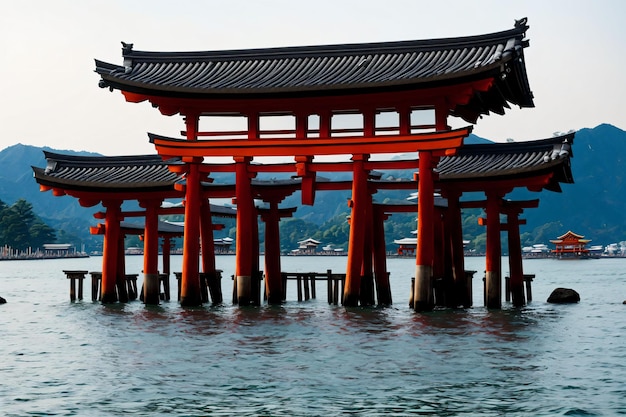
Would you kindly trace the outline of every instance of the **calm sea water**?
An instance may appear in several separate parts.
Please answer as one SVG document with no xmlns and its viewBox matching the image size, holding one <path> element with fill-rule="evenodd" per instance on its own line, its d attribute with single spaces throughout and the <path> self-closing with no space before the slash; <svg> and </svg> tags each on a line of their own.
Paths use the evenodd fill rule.
<svg viewBox="0 0 626 417">
<path fill-rule="evenodd" d="M 551 416 L 610 416 L 626 414 L 626 304 L 626 258 L 577 261 L 525 260 L 525 273 L 535 273 L 532 304 L 517 310 L 506 303 L 501 311 L 485 310 L 482 300 L 482 274 L 485 258 L 468 258 L 465 267 L 479 271 L 474 278 L 474 308 L 417 314 L 408 307 L 409 281 L 414 272 L 414 259 L 389 259 L 394 304 L 393 308 L 348 308 L 327 305 L 325 283 L 318 284 L 318 299 L 299 303 L 292 284 L 286 304 L 277 307 L 241 308 L 226 303 L 218 307 L 181 308 L 175 300 L 148 308 L 138 301 L 126 304 L 106 305 L 90 301 L 88 279 L 85 288 L 86 301 L 69 302 L 69 286 L 62 269 L 101 270 L 101 258 L 0 262 L 0 293 L 9 303 L 0 306 L 0 414 L 10 416 L 215 415 L 320 416 L 324 415 Z M 345 271 L 346 257 L 287 257 L 282 259 L 284 271 Z M 561 286 L 573 288 L 581 294 L 581 303 L 573 305 L 553 305 L 545 302 L 552 289 Z M 227 278 L 233 273 L 235 257 L 223 256 L 216 260 Z M 127 257 L 128 274 L 141 271 L 141 257 Z M 230 300 L 231 280 L 223 279 L 224 299 Z M 172 257 L 173 270 L 180 270 L 180 257 Z"/>
</svg>

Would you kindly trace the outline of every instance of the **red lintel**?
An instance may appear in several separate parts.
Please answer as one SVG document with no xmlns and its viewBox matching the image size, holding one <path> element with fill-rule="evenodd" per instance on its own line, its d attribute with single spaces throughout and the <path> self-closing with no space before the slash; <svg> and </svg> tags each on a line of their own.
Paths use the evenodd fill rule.
<svg viewBox="0 0 626 417">
<path fill-rule="evenodd" d="M 307 156 L 326 155 L 398 153 L 405 153 L 421 151 L 448 151 L 452 153 L 463 144 L 463 139 L 472 131 L 470 127 L 455 130 L 406 135 L 371 137 L 342 137 L 301 139 L 281 138 L 266 139 L 212 140 L 193 141 L 156 137 L 153 140 L 158 153 L 163 156 L 202 157 L 226 156 L 235 157 L 284 157 L 298 155 Z"/>
</svg>

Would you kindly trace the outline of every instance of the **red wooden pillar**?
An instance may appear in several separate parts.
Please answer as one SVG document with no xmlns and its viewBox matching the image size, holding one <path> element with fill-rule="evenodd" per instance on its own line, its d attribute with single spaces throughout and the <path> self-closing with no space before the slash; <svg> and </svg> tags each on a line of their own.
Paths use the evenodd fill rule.
<svg viewBox="0 0 626 417">
<path fill-rule="evenodd" d="M 365 228 L 368 227 L 367 222 L 367 201 L 369 194 L 367 183 L 367 173 L 364 167 L 364 162 L 368 159 L 368 155 L 355 155 L 352 157 L 353 163 L 352 196 L 350 201 L 351 211 L 349 242 L 347 262 L 347 268 L 343 299 L 343 305 L 348 306 L 358 306 L 360 297 L 361 275 L 363 260 L 365 237 Z"/>
<path fill-rule="evenodd" d="M 521 244 L 519 228 L 519 217 L 520 211 L 511 210 L 506 213 L 507 217 L 508 247 L 509 259 L 510 280 L 509 282 L 512 298 L 512 302 L 514 306 L 519 307 L 525 305 L 523 272 Z"/>
<path fill-rule="evenodd" d="M 446 221 L 446 225 L 449 235 L 449 242 L 451 254 L 452 275 L 454 280 L 454 289 L 451 294 L 450 306 L 455 307 L 462 304 L 466 308 L 472 306 L 471 293 L 471 288 L 469 288 L 465 272 L 463 239 L 462 224 L 462 215 L 459 202 L 460 198 L 460 193 L 456 192 L 446 192 L 445 196 L 448 202 Z"/>
<path fill-rule="evenodd" d="M 119 236 L 117 262 L 116 285 L 118 294 L 118 298 L 120 302 L 128 302 L 129 298 L 127 289 L 126 285 L 125 272 L 125 249 L 124 245 L 125 235 L 120 232 Z"/>
<path fill-rule="evenodd" d="M 269 210 L 263 213 L 262 218 L 265 224 L 265 289 L 268 304 L 281 304 L 284 298 L 281 273 L 280 250 L 280 243 L 279 224 L 280 218 L 277 202 L 271 200 Z"/>
<path fill-rule="evenodd" d="M 386 216 L 382 210 L 374 210 L 373 237 L 373 251 L 374 273 L 379 306 L 388 306 L 392 304 L 392 298 L 388 273 L 386 266 L 386 248 L 384 232 L 384 223 Z"/>
<path fill-rule="evenodd" d="M 252 201 L 252 215 L 251 224 L 252 228 L 251 239 L 252 259 L 251 257 L 252 267 L 251 292 L 252 296 L 251 303 L 257 306 L 261 304 L 261 290 L 262 272 L 260 269 L 260 246 L 258 222 L 258 213 L 253 199 Z"/>
<path fill-rule="evenodd" d="M 102 291 L 101 297 L 102 303 L 112 303 L 118 301 L 118 295 L 116 290 L 117 278 L 117 272 L 118 250 L 120 231 L 121 201 L 117 200 L 107 200 L 102 203 L 106 209 L 105 218 L 105 232 L 103 248 L 103 254 L 102 281 L 101 285 Z"/>
<path fill-rule="evenodd" d="M 367 186 L 367 194 L 364 200 L 366 204 L 365 210 L 366 222 L 364 245 L 363 260 L 361 275 L 361 288 L 360 299 L 361 305 L 375 305 L 373 266 L 373 235 L 374 219 L 372 190 Z M 374 137 L 376 134 L 375 130 L 376 122 L 376 110 L 369 108 L 363 112 L 364 124 L 364 137 Z M 368 176 L 369 178 L 369 171 L 367 171 Z"/>
<path fill-rule="evenodd" d="M 500 219 L 501 196 L 495 192 L 487 192 L 486 215 L 487 213 L 486 228 L 487 226 L 486 257 L 485 288 L 486 294 L 486 308 L 501 308 L 501 241 L 500 232 L 501 228 Z"/>
<path fill-rule="evenodd" d="M 440 208 L 435 207 L 433 213 L 434 246 L 433 261 L 433 284 L 435 291 L 435 297 L 434 301 L 437 306 L 446 306 L 445 293 L 445 274 L 446 268 L 445 264 L 446 258 L 446 254 L 444 236 L 444 230 L 442 213 Z"/>
<path fill-rule="evenodd" d="M 374 282 L 373 263 L 373 235 L 374 219 L 372 199 L 372 196 L 368 189 L 367 197 L 366 216 L 366 222 L 365 235 L 363 249 L 363 257 L 361 273 L 360 302 L 361 305 L 369 306 L 375 304 Z"/>
<path fill-rule="evenodd" d="M 159 237 L 158 234 L 158 213 L 157 211 L 160 206 L 161 200 L 145 200 L 140 202 L 140 206 L 146 209 L 145 219 L 144 240 L 144 253 L 143 257 L 144 263 L 143 267 L 144 277 L 144 304 L 158 305 L 160 298 L 159 294 L 160 290 L 158 270 Z"/>
<path fill-rule="evenodd" d="M 213 225 L 212 221 L 209 201 L 206 199 L 202 199 L 201 210 L 201 238 L 203 279 L 201 281 L 202 288 L 201 292 L 203 297 L 208 301 L 208 295 L 210 294 L 212 303 L 217 304 L 222 303 L 223 299 L 221 287 L 221 275 L 216 271 L 215 252 L 213 233 Z"/>
<path fill-rule="evenodd" d="M 253 236 L 255 229 L 253 219 L 256 224 L 256 217 L 251 185 L 251 176 L 248 170 L 248 165 L 251 160 L 249 157 L 235 157 L 236 187 L 237 223 L 236 250 L 236 270 L 235 275 L 237 291 L 237 303 L 240 305 L 248 305 L 254 301 L 252 282 L 254 261 L 253 260 L 254 253 L 253 246 L 255 240 Z"/>
<path fill-rule="evenodd" d="M 201 178 L 200 171 L 201 158 L 191 158 L 190 160 L 186 160 L 187 166 L 185 196 L 185 221 L 184 232 L 182 269 L 180 302 L 182 306 L 194 306 L 201 305 L 199 267 L 199 235 L 200 221 L 199 216 L 201 200 L 201 186 L 200 182 Z M 198 122 L 198 115 L 187 115 L 185 120 L 187 137 L 188 140 L 197 140 Z"/>
<path fill-rule="evenodd" d="M 432 153 L 428 151 L 420 151 L 419 156 L 418 208 L 418 230 L 416 254 L 416 267 L 413 300 L 413 308 L 417 311 L 425 311 L 432 310 L 433 306 L 433 291 L 432 284 L 434 253 L 434 190 L 433 175 L 434 159 Z"/>
</svg>

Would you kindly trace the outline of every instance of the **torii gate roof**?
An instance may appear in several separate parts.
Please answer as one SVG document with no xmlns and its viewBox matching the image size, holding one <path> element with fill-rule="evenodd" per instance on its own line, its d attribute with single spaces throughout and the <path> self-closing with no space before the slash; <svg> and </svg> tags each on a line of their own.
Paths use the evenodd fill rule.
<svg viewBox="0 0 626 417">
<path fill-rule="evenodd" d="M 446 97 L 452 114 L 474 123 L 480 115 L 492 112 L 503 114 L 509 103 L 523 107 L 534 107 L 533 96 L 528 83 L 523 51 L 528 45 L 525 35 L 528 26 L 526 17 L 516 22 L 513 29 L 483 35 L 425 40 L 234 50 L 224 50 L 193 52 L 152 52 L 134 50 L 132 44 L 122 43 L 123 65 L 118 65 L 96 60 L 96 72 L 101 76 L 100 87 L 121 90 L 129 101 L 149 100 L 158 106 L 172 104 L 157 98 L 205 100 L 204 111 L 216 113 L 237 114 L 250 110 L 251 101 L 268 99 L 256 111 L 282 111 L 287 112 L 303 100 L 332 98 L 384 93 L 391 93 L 386 100 L 379 97 L 375 104 L 393 106 L 399 102 L 410 106 L 432 104 L 435 99 Z M 447 87 L 464 86 L 463 91 L 456 89 L 446 91 Z M 356 102 L 347 100 L 345 111 Z M 474 84 L 481 80 L 491 80 L 486 84 Z M 174 106 L 173 112 L 180 112 L 182 108 Z M 241 106 L 242 99 L 248 101 L 247 106 Z M 402 97 L 400 92 L 410 92 Z"/>
</svg>

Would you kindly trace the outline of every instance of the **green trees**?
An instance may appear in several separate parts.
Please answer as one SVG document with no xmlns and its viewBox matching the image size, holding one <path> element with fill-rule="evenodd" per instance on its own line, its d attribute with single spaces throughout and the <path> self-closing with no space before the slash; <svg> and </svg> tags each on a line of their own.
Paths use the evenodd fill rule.
<svg viewBox="0 0 626 417">
<path fill-rule="evenodd" d="M 0 200 L 0 246 L 8 246 L 16 250 L 22 251 L 28 249 L 29 247 L 33 249 L 42 248 L 44 243 L 50 243 L 55 242 L 56 238 L 54 229 L 45 224 L 33 211 L 32 205 L 24 199 L 20 199 L 10 206 Z"/>
</svg>

